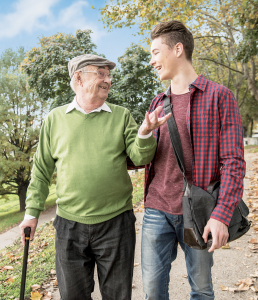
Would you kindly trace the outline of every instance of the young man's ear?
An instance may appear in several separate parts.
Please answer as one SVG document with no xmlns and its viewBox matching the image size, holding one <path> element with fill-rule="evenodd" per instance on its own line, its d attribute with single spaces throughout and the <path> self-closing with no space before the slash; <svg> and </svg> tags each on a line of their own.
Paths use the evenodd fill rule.
<svg viewBox="0 0 258 300">
<path fill-rule="evenodd" d="M 175 46 L 176 56 L 179 57 L 182 55 L 184 49 L 183 44 L 179 42 L 179 44 L 178 42 Z"/>
</svg>

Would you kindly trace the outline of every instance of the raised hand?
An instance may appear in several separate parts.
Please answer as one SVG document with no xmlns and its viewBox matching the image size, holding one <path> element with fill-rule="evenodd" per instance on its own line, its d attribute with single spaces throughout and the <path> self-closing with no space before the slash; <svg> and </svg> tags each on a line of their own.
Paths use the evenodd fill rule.
<svg viewBox="0 0 258 300">
<path fill-rule="evenodd" d="M 153 130 L 159 127 L 163 124 L 170 118 L 171 114 L 171 113 L 161 118 L 158 118 L 158 116 L 161 111 L 163 107 L 161 106 L 159 106 L 150 114 L 147 112 L 145 116 L 145 119 L 139 129 L 139 134 L 143 135 L 147 135 L 148 134 Z"/>
</svg>

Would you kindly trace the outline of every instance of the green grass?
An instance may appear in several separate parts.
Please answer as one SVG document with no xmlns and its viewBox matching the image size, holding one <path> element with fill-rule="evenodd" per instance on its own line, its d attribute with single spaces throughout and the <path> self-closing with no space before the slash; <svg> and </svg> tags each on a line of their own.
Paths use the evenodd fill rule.
<svg viewBox="0 0 258 300">
<path fill-rule="evenodd" d="M 248 145 L 244 147 L 245 151 L 246 151 L 250 153 L 257 153 L 258 151 L 258 145 Z"/>
<path fill-rule="evenodd" d="M 10 195 L 10 200 L 11 201 L 5 202 L 5 200 L 0 198 L 0 233 L 11 227 L 16 224 L 20 223 L 23 219 L 24 215 L 24 212 L 19 212 L 19 201 L 18 196 L 14 195 Z M 57 198 L 57 197 L 55 193 L 55 185 L 52 185 L 50 188 L 49 196 L 46 201 L 45 205 L 45 209 L 55 206 L 55 202 Z"/>
<path fill-rule="evenodd" d="M 52 222 L 44 224 L 37 229 L 34 239 L 30 244 L 29 249 L 29 256 L 26 280 L 25 299 L 28 299 L 31 292 L 30 286 L 37 284 L 41 285 L 51 279 L 55 279 L 55 275 L 51 275 L 51 270 L 55 270 L 55 264 L 54 229 Z M 18 239 L 14 244 L 4 249 L 4 251 L 0 251 L 0 299 L 12 299 L 19 298 L 20 294 L 20 289 L 23 258 L 23 247 Z"/>
</svg>

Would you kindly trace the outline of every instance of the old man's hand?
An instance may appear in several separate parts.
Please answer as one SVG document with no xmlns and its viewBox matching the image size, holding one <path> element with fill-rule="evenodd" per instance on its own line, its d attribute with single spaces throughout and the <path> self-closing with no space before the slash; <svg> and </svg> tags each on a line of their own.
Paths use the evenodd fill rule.
<svg viewBox="0 0 258 300">
<path fill-rule="evenodd" d="M 150 114 L 147 112 L 145 116 L 145 119 L 139 129 L 139 134 L 143 135 L 147 135 L 148 134 L 153 130 L 159 127 L 163 124 L 170 118 L 171 114 L 169 114 L 161 118 L 158 118 L 158 116 L 162 109 L 162 106 L 159 106 Z"/>
</svg>

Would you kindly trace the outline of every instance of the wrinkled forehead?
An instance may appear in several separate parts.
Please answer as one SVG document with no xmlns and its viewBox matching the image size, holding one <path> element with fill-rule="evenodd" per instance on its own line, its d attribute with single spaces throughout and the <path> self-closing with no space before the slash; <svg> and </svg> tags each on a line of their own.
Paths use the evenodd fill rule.
<svg viewBox="0 0 258 300">
<path fill-rule="evenodd" d="M 98 70 L 100 70 L 101 69 L 109 71 L 110 70 L 108 66 L 100 66 L 88 65 L 88 70 L 95 70 L 93 71 Z"/>
</svg>

